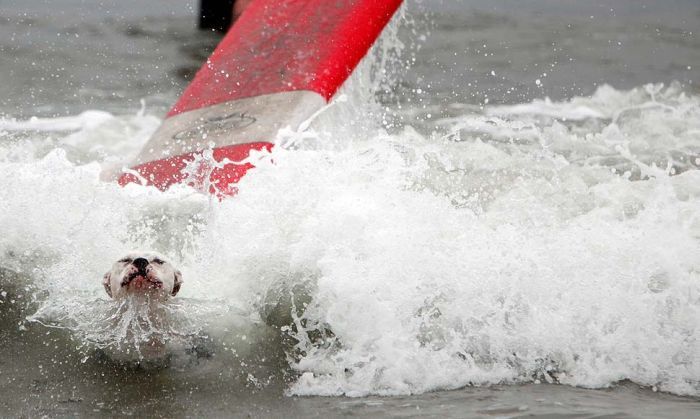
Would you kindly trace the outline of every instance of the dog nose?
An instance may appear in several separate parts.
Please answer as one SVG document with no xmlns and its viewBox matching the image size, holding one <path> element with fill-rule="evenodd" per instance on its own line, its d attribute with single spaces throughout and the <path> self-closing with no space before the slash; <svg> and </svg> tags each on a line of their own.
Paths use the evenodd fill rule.
<svg viewBox="0 0 700 419">
<path fill-rule="evenodd" d="M 143 271 L 149 263 L 147 259 L 143 258 L 135 258 L 132 263 L 139 271 Z"/>
</svg>

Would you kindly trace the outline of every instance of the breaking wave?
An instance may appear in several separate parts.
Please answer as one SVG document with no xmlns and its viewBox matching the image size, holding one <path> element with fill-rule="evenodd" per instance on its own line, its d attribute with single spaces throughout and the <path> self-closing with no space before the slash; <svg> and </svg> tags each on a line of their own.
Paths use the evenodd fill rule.
<svg viewBox="0 0 700 419">
<path fill-rule="evenodd" d="M 700 142 L 700 97 L 686 94 L 680 86 L 645 85 L 625 92 L 603 85 L 590 97 L 478 108 L 454 103 L 446 116 L 426 129 L 410 122 L 412 115 L 404 114 L 401 128 L 387 129 L 356 114 L 357 99 L 338 104 L 304 131 L 283 130 L 273 152 L 253 155 L 257 168 L 242 180 L 237 197 L 220 202 L 181 186 L 163 193 L 137 184 L 122 188 L 99 179 L 101 173 L 128 162 L 160 122 L 145 113 L 117 116 L 95 110 L 73 117 L 26 121 L 0 120 L 0 265 L 21 278 L 37 308 L 28 319 L 71 329 L 79 343 L 117 344 L 131 332 L 98 322 L 115 311 L 99 282 L 113 261 L 131 249 L 154 249 L 172 257 L 186 281 L 172 309 L 179 313 L 165 331 L 185 335 L 207 334 L 216 341 L 218 332 L 207 329 L 212 320 L 243 319 L 254 328 L 268 328 L 260 314 L 270 290 L 282 281 L 304 287 L 306 302 L 303 310 L 293 309 L 294 327 L 285 329 L 293 338 L 296 356 L 289 356 L 290 367 L 299 374 L 288 391 L 300 395 L 408 394 L 473 385 L 543 381 L 597 388 L 628 380 L 677 394 L 700 395 Z M 329 331 L 321 342 L 313 336 L 320 328 Z"/>
</svg>

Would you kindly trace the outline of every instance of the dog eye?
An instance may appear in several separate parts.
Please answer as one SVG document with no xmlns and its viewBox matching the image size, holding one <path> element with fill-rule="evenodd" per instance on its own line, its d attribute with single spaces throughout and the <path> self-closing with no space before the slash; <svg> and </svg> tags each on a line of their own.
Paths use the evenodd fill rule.
<svg viewBox="0 0 700 419">
<path fill-rule="evenodd" d="M 159 265 L 164 263 L 164 261 L 158 258 L 154 258 L 152 261 L 152 263 L 159 264 Z"/>
<path fill-rule="evenodd" d="M 131 263 L 132 261 L 132 259 L 130 258 L 125 258 L 121 259 L 117 262 L 124 263 Z"/>
</svg>

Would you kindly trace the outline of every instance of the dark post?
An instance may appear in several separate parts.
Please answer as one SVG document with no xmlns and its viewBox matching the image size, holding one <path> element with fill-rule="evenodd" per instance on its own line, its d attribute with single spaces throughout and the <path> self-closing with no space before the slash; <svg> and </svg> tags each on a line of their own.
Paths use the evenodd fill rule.
<svg viewBox="0 0 700 419">
<path fill-rule="evenodd" d="M 200 0 L 200 10 L 199 29 L 205 29 L 226 32 L 232 23 L 233 7 L 235 0 Z"/>
</svg>

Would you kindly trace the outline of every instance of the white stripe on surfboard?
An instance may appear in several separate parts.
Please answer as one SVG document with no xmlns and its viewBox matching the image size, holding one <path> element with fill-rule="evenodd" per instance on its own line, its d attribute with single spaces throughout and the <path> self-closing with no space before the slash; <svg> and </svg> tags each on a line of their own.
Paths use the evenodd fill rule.
<svg viewBox="0 0 700 419">
<path fill-rule="evenodd" d="M 311 91 L 292 91 L 275 93 L 225 102 L 175 115 L 167 118 L 147 143 L 138 157 L 136 164 L 147 162 L 206 149 L 253 142 L 271 142 L 276 136 L 279 129 L 289 126 L 295 128 L 327 104 L 325 100 L 319 93 Z"/>
</svg>

